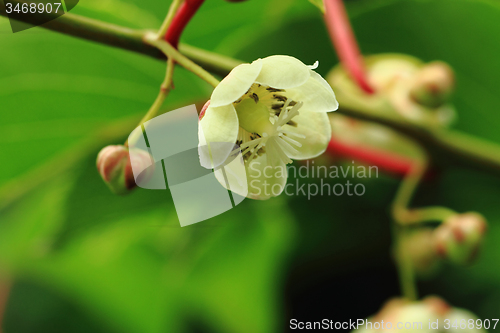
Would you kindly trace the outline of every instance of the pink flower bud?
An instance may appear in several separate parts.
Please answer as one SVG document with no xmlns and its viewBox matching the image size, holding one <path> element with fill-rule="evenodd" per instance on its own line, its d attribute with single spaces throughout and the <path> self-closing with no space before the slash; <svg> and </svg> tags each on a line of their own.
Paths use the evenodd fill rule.
<svg viewBox="0 0 500 333">
<path fill-rule="evenodd" d="M 129 154 L 129 149 L 121 145 L 112 145 L 104 148 L 99 152 L 97 159 L 97 168 L 102 178 L 113 193 L 121 195 L 126 194 L 136 186 L 133 170 L 142 170 L 146 168 L 140 165 L 151 165 L 151 156 L 147 152 L 137 149 L 133 149 L 133 153 Z M 148 172 L 138 175 L 138 181 L 145 181 L 144 177 L 148 177 L 152 172 Z"/>
<path fill-rule="evenodd" d="M 410 94 L 413 100 L 422 105 L 433 108 L 443 105 L 449 98 L 454 88 L 455 82 L 454 73 L 450 66 L 443 62 L 436 61 L 428 64 L 422 67 L 416 77 L 410 92 Z"/>
<path fill-rule="evenodd" d="M 462 264 L 470 263 L 476 256 L 483 239 L 487 225 L 483 216 L 477 213 L 469 212 L 470 213 L 458 214 L 451 217 L 435 230 L 435 241 L 437 253 L 442 257 L 450 260 L 455 263 Z"/>
</svg>

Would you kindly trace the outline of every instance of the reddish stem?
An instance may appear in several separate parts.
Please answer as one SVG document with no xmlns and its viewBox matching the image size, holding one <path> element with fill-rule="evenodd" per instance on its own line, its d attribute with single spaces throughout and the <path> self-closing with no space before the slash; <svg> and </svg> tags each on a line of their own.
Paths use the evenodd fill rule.
<svg viewBox="0 0 500 333">
<path fill-rule="evenodd" d="M 180 7 L 177 12 L 172 21 L 165 35 L 165 40 L 173 46 L 177 48 L 179 41 L 181 35 L 187 25 L 199 8 L 203 4 L 204 0 L 186 0 Z"/>
<path fill-rule="evenodd" d="M 336 139 L 332 138 L 326 151 L 336 157 L 347 157 L 367 164 L 376 166 L 380 168 L 385 172 L 403 176 L 409 173 L 415 163 L 411 158 L 404 157 L 399 155 L 381 150 L 376 150 L 358 145 L 350 145 Z"/>
<path fill-rule="evenodd" d="M 374 93 L 374 89 L 369 84 L 366 77 L 361 54 L 346 11 L 342 0 L 325 0 L 325 21 L 327 25 L 329 33 L 340 60 L 342 62 L 353 79 L 366 93 L 370 94 Z"/>
</svg>

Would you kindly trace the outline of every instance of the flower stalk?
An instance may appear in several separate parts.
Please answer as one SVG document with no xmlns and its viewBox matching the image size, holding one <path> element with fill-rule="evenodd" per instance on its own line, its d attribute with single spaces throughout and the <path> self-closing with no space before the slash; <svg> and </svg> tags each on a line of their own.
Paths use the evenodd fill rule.
<svg viewBox="0 0 500 333">
<path fill-rule="evenodd" d="M 392 211 L 393 221 L 392 228 L 394 243 L 394 255 L 399 275 L 401 291 L 404 297 L 411 301 L 417 300 L 418 296 L 416 285 L 415 272 L 408 249 L 404 245 L 409 235 L 409 231 L 404 222 L 407 214 L 410 201 L 424 175 L 427 168 L 427 163 L 423 162 L 416 162 L 411 170 L 403 180 L 398 190 L 392 206 Z"/>
<path fill-rule="evenodd" d="M 170 57 L 167 61 L 167 65 L 165 78 L 160 87 L 160 90 L 157 97 L 152 105 L 148 111 L 140 121 L 138 126 L 142 126 L 144 123 L 158 115 L 160 109 L 172 88 L 173 88 L 173 73 L 175 66 L 174 59 Z M 126 147 L 133 146 L 138 138 L 139 132 L 134 132 L 135 136 L 130 137 L 124 144 Z"/>
<path fill-rule="evenodd" d="M 327 25 L 329 33 L 340 60 L 344 65 L 354 80 L 365 93 L 373 94 L 374 90 L 368 82 L 366 76 L 362 61 L 362 57 L 354 34 L 346 11 L 342 0 L 324 0 L 325 10 L 325 21 Z"/>
<path fill-rule="evenodd" d="M 180 7 L 172 21 L 164 37 L 166 41 L 176 48 L 177 48 L 179 41 L 181 35 L 185 28 L 199 8 L 203 4 L 204 0 L 186 0 Z M 175 0 L 175 2 L 179 0 Z"/>
<path fill-rule="evenodd" d="M 177 63 L 188 70 L 192 72 L 202 79 L 210 84 L 215 87 L 219 84 L 219 80 L 214 77 L 207 71 L 197 64 L 182 54 L 175 48 L 171 45 L 163 40 L 157 38 L 156 34 L 147 33 L 144 37 L 144 42 L 154 46 L 161 50 L 168 57 L 173 59 Z"/>
<path fill-rule="evenodd" d="M 173 0 L 169 8 L 169 10 L 166 17 L 161 26 L 157 34 L 158 39 L 159 38 L 163 38 L 171 25 L 177 11 L 183 0 Z"/>
<path fill-rule="evenodd" d="M 351 145 L 343 142 L 332 137 L 329 143 L 327 150 L 328 153 L 335 157 L 343 157 L 356 160 L 371 165 L 375 165 L 387 173 L 404 177 L 406 175 L 410 172 L 415 162 L 413 159 L 386 151 L 378 150 L 359 145 Z"/>
</svg>

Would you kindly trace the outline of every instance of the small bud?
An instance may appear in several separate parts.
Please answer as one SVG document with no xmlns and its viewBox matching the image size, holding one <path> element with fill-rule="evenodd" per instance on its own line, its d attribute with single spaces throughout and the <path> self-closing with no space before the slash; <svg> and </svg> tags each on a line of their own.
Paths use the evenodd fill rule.
<svg viewBox="0 0 500 333">
<path fill-rule="evenodd" d="M 470 213 L 458 214 L 453 216 L 448 219 L 440 226 L 435 231 L 435 244 L 437 252 L 441 257 L 446 258 L 458 264 L 467 264 L 474 260 L 479 250 L 487 225 L 484 217 L 477 213 L 469 212 Z"/>
<path fill-rule="evenodd" d="M 103 148 L 99 153 L 97 159 L 97 168 L 102 178 L 113 193 L 121 195 L 126 194 L 136 186 L 133 170 L 141 170 L 146 168 L 140 165 L 151 166 L 151 156 L 146 152 L 139 149 L 134 149 L 129 153 L 129 149 L 121 145 L 113 145 Z M 151 174 L 151 168 L 147 172 L 137 175 L 139 181 L 145 181 L 145 177 Z"/>
<path fill-rule="evenodd" d="M 454 73 L 450 66 L 443 62 L 436 61 L 423 66 L 418 73 L 411 89 L 410 94 L 413 100 L 422 105 L 432 108 L 436 108 L 447 102 L 454 88 L 455 79 L 454 78 Z"/>
</svg>

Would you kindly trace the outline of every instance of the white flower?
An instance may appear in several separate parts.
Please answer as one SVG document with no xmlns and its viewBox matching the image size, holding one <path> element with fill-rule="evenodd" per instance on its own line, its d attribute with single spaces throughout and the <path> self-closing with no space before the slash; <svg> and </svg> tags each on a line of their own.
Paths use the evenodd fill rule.
<svg viewBox="0 0 500 333">
<path fill-rule="evenodd" d="M 256 60 L 250 64 L 243 64 L 236 67 L 220 83 L 213 91 L 209 105 L 201 119 L 199 126 L 200 156 L 201 160 L 210 161 L 211 166 L 216 168 L 216 175 L 220 182 L 227 188 L 227 176 L 217 171 L 218 166 L 231 164 L 228 159 L 234 158 L 234 152 L 242 152 L 246 173 L 245 185 L 231 186 L 231 191 L 257 199 L 267 199 L 281 193 L 287 180 L 286 164 L 291 163 L 293 159 L 301 160 L 313 158 L 324 152 L 331 137 L 331 126 L 326 112 L 338 109 L 338 103 L 330 86 L 321 76 L 297 59 L 289 56 L 278 55 Z M 226 169 L 230 178 L 240 173 Z M 203 146 L 208 147 L 204 154 Z M 234 187 L 241 187 L 240 191 Z"/>
</svg>

